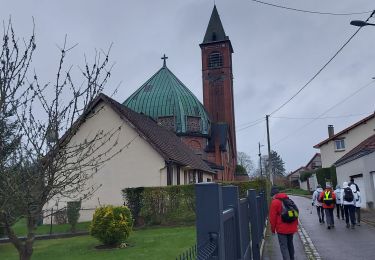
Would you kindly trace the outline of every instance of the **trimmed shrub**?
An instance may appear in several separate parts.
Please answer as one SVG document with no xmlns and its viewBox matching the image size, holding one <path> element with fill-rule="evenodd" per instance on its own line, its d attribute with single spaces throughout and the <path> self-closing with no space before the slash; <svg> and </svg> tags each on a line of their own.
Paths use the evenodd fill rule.
<svg viewBox="0 0 375 260">
<path fill-rule="evenodd" d="M 125 241 L 129 236 L 132 230 L 133 222 L 130 210 L 124 206 L 102 206 L 104 207 L 97 208 L 94 213 L 92 222 L 90 226 L 90 234 L 96 238 L 104 244 L 110 246 L 117 245 Z"/>
<path fill-rule="evenodd" d="M 304 172 L 300 174 L 300 181 L 303 182 L 308 180 L 306 179 L 308 179 L 312 176 L 313 172 Z"/>
<path fill-rule="evenodd" d="M 189 185 L 168 186 L 164 187 L 127 188 L 122 190 L 125 204 L 131 211 L 134 219 L 137 226 L 146 225 L 181 225 L 194 224 L 195 220 L 195 187 L 193 183 Z M 234 185 L 239 187 L 240 197 L 245 197 L 248 189 L 266 190 L 266 180 L 262 179 L 255 179 L 257 180 L 242 182 L 223 182 L 222 185 Z"/>
<path fill-rule="evenodd" d="M 335 166 L 331 166 L 330 168 L 321 168 L 316 170 L 316 175 L 318 183 L 323 187 L 325 187 L 326 183 L 327 182 L 331 182 L 333 187 L 334 187 L 337 185 L 337 181 L 336 170 Z"/>
<path fill-rule="evenodd" d="M 68 222 L 71 226 L 71 230 L 73 233 L 76 232 L 76 226 L 78 222 L 78 220 L 80 216 L 79 212 L 81 208 L 81 201 L 69 201 L 71 202 L 67 202 L 67 216 Z"/>
</svg>

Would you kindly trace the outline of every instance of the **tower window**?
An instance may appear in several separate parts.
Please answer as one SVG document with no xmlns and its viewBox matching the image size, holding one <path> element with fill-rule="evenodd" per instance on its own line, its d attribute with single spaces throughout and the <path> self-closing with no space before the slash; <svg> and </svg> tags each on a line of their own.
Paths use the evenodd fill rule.
<svg viewBox="0 0 375 260">
<path fill-rule="evenodd" d="M 209 68 L 215 68 L 222 67 L 223 65 L 223 58 L 221 53 L 219 52 L 212 52 L 209 56 Z"/>
</svg>

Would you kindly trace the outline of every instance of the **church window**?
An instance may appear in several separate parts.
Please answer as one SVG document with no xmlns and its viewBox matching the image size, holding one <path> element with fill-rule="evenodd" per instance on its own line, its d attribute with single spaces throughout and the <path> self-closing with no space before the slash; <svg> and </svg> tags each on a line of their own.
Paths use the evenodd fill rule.
<svg viewBox="0 0 375 260">
<path fill-rule="evenodd" d="M 188 132 L 200 132 L 201 130 L 201 121 L 200 117 L 187 116 L 187 128 Z"/>
<path fill-rule="evenodd" d="M 175 129 L 175 120 L 174 116 L 166 116 L 164 117 L 159 117 L 158 120 L 158 124 L 168 129 L 169 130 L 170 130 L 174 131 Z"/>
<path fill-rule="evenodd" d="M 209 68 L 218 68 L 223 66 L 223 58 L 221 53 L 219 52 L 212 52 L 209 56 Z"/>
</svg>

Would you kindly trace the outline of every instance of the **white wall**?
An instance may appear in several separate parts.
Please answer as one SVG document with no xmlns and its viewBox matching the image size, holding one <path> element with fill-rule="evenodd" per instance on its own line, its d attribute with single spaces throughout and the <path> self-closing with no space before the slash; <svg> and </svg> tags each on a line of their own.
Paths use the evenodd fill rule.
<svg viewBox="0 0 375 260">
<path fill-rule="evenodd" d="M 320 147 L 321 158 L 322 162 L 322 167 L 329 167 L 344 155 L 358 145 L 363 141 L 374 134 L 375 134 L 375 117 L 365 123 L 360 125 L 346 133 L 340 135 L 340 138 L 345 137 L 345 151 L 335 151 L 334 140 L 332 140 Z"/>
<path fill-rule="evenodd" d="M 114 145 L 113 150 L 106 155 L 109 156 L 123 148 L 121 153 L 112 158 L 101 167 L 87 183 L 87 187 L 93 186 L 99 189 L 88 199 L 82 201 L 82 208 L 89 209 L 81 212 L 81 216 L 80 221 L 91 220 L 93 211 L 97 206 L 106 204 L 117 205 L 123 205 L 123 199 L 121 190 L 128 187 L 153 186 L 163 186 L 167 185 L 167 180 L 165 162 L 163 158 L 152 147 L 149 143 L 145 140 L 131 127 L 122 120 L 117 113 L 112 110 L 109 106 L 102 104 L 103 108 L 99 110 L 97 114 L 87 120 L 83 123 L 74 137 L 72 138 L 71 143 L 82 143 L 84 139 L 95 134 L 102 129 L 106 132 L 122 126 L 117 139 L 118 144 L 114 147 L 115 139 L 109 140 L 102 149 L 97 151 L 98 152 Z M 66 206 L 66 202 L 72 199 L 60 198 L 59 208 Z M 82 196 L 78 193 L 74 199 L 79 200 Z M 46 208 L 53 206 L 56 202 L 51 202 Z"/>
<path fill-rule="evenodd" d="M 368 207 L 368 203 L 374 203 L 375 197 L 374 183 L 373 178 L 370 173 L 371 171 L 375 171 L 375 151 L 373 153 L 349 162 L 336 168 L 338 185 L 339 183 L 342 188 L 342 183 L 345 181 L 350 181 L 350 176 L 359 174 L 363 174 L 363 178 L 355 178 L 355 181 L 359 187 L 362 197 L 362 207 Z"/>
</svg>

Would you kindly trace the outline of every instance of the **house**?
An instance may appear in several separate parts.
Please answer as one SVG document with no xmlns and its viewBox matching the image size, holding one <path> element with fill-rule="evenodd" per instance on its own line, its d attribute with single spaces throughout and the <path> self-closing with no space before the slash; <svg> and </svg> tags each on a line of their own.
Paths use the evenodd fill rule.
<svg viewBox="0 0 375 260">
<path fill-rule="evenodd" d="M 369 208 L 373 208 L 375 199 L 375 134 L 366 139 L 358 145 L 349 151 L 341 158 L 335 162 L 338 183 L 342 184 L 344 181 L 348 181 L 353 177 L 355 182 L 359 187 L 362 199 L 362 207 Z"/>
<path fill-rule="evenodd" d="M 116 140 L 107 140 L 107 143 L 96 153 L 101 153 L 113 146 L 113 154 L 108 154 L 109 160 L 103 165 L 97 169 L 87 183 L 88 188 L 92 187 L 97 189 L 91 197 L 83 200 L 80 221 L 91 220 L 94 209 L 98 206 L 107 204 L 122 205 L 123 201 L 121 190 L 127 187 L 141 187 L 176 185 L 212 181 L 217 173 L 178 137 L 173 132 L 160 125 L 149 117 L 135 112 L 101 93 L 89 106 L 85 113 L 80 117 L 72 130 L 76 133 L 68 142 L 68 147 L 89 140 L 90 133 L 109 132 L 113 129 L 119 129 Z M 56 198 L 44 208 L 50 208 L 56 205 L 61 208 L 67 205 L 63 198 Z M 77 194 L 77 200 L 81 195 Z M 112 156 L 115 152 L 118 155 Z"/>
<path fill-rule="evenodd" d="M 305 167 L 309 172 L 313 172 L 318 169 L 322 168 L 321 154 L 320 153 L 316 153 L 310 160 Z M 316 190 L 318 183 L 317 178 L 315 173 L 313 173 L 311 177 L 310 177 L 305 181 L 301 182 L 300 180 L 300 188 L 305 190 L 312 191 Z"/>
<path fill-rule="evenodd" d="M 346 154 L 358 145 L 367 138 L 371 136 L 375 133 L 375 113 L 373 113 L 336 134 L 334 133 L 334 129 L 333 125 L 328 125 L 328 138 L 317 144 L 313 147 L 320 150 L 322 165 L 323 168 L 329 167 Z"/>
<path fill-rule="evenodd" d="M 290 185 L 293 187 L 300 187 L 300 183 L 299 185 L 300 179 L 300 174 L 307 171 L 306 167 L 303 166 L 292 172 L 286 176 L 288 180 Z"/>
</svg>

